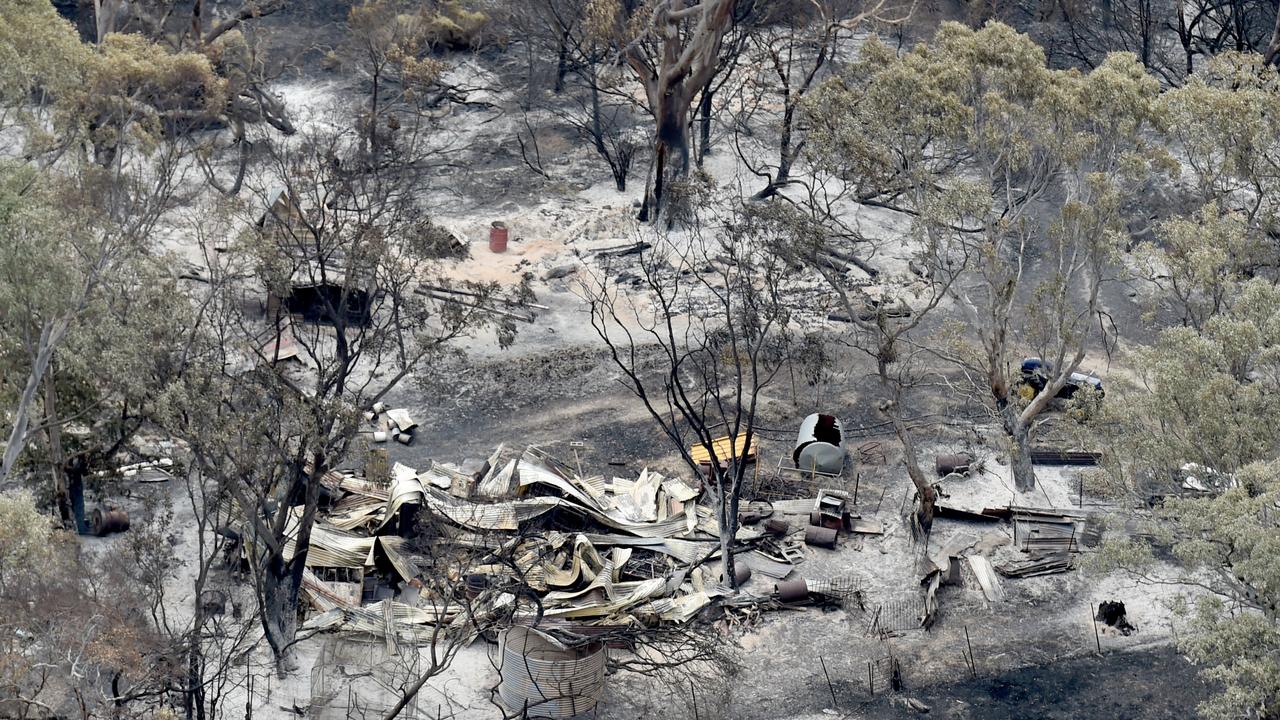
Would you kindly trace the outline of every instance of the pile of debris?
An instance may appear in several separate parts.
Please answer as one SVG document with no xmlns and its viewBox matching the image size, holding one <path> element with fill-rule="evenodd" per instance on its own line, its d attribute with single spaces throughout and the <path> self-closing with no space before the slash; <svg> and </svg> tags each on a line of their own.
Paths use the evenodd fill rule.
<svg viewBox="0 0 1280 720">
<path fill-rule="evenodd" d="M 370 435 L 374 443 L 382 443 L 391 438 L 404 445 L 411 445 L 415 438 L 414 432 L 418 425 L 412 418 L 407 409 L 388 409 L 384 402 L 376 402 L 371 410 L 365 411 L 364 416 L 365 421 L 375 426 Z"/>
<path fill-rule="evenodd" d="M 306 547 L 302 597 L 311 610 L 305 628 L 354 634 L 385 641 L 389 654 L 399 645 L 437 642 L 443 630 L 467 642 L 478 635 L 502 638 L 505 651 L 517 646 L 511 632 L 522 627 L 518 647 L 537 645 L 550 661 L 580 663 L 583 675 L 595 678 L 598 647 L 634 649 L 640 632 L 675 628 L 694 620 L 733 620 L 785 605 L 814 604 L 865 610 L 862 581 L 854 576 L 802 578 L 796 570 L 812 547 L 834 549 L 841 534 L 883 534 L 880 520 L 861 517 L 844 488 L 794 484 L 799 497 L 742 501 L 739 526 L 728 550 L 733 553 L 735 578 L 722 577 L 722 547 L 714 500 L 697 479 L 672 478 L 645 468 L 635 478 L 588 476 L 537 447 L 498 447 L 474 473 L 439 461 L 421 469 L 390 462 L 386 447 L 372 446 L 363 472 L 333 469 L 319 478 L 323 498 Z M 413 421 L 406 413 L 379 407 L 365 418 L 382 432 L 412 435 Z M 286 560 L 296 557 L 303 507 L 294 507 L 283 551 Z M 574 694 L 567 708 L 576 711 L 594 699 L 595 692 Z"/>
<path fill-rule="evenodd" d="M 412 643 L 423 626 L 452 622 L 476 600 L 486 612 L 505 607 L 513 623 L 575 630 L 686 622 L 733 593 L 720 574 L 720 528 L 700 485 L 645 469 L 634 479 L 582 475 L 534 446 L 516 451 L 500 446 L 474 475 L 440 462 L 421 471 L 396 462 L 387 469 L 384 450 L 372 449 L 366 472 L 330 471 L 320 479 L 328 500 L 312 530 L 305 563 L 304 596 L 320 614 L 309 619 L 309 627 L 353 631 Z M 782 582 L 805 557 L 800 535 L 883 532 L 880 521 L 863 520 L 848 509 L 845 493 L 824 490 L 816 499 L 743 504 L 743 520 L 761 525 L 739 527 L 732 547 L 739 585 L 755 573 Z M 809 591 L 843 600 L 861 596 L 855 579 L 809 581 Z M 804 530 L 780 518 L 785 513 L 810 513 L 819 523 Z M 775 593 L 737 594 L 732 603 L 776 603 Z M 441 558 L 448 556 L 447 577 L 441 581 Z M 285 545 L 287 559 L 297 552 L 292 539 Z M 826 538 L 818 546 L 835 547 Z M 295 508 L 295 528 L 302 508 Z"/>
<path fill-rule="evenodd" d="M 1005 577 L 1022 578 L 1070 571 L 1073 566 L 1072 557 L 1085 546 L 1095 546 L 1100 542 L 1102 529 L 1095 518 L 1085 511 L 1067 508 L 1041 508 L 1018 506 L 992 507 L 966 507 L 951 503 L 938 503 L 935 509 L 936 517 L 975 522 L 993 523 L 1010 520 L 1013 531 L 1013 548 L 1018 554 L 1007 556 L 994 567 Z"/>
<path fill-rule="evenodd" d="M 1010 516 L 1014 531 L 1013 546 L 1023 553 L 1022 557 L 1008 559 L 995 568 L 1006 577 L 1019 578 L 1066 572 L 1072 568 L 1072 553 L 1078 553 L 1083 536 L 1083 525 L 1088 516 L 1083 511 L 1010 507 Z"/>
<path fill-rule="evenodd" d="M 1082 544 L 1092 546 L 1100 542 L 1101 528 L 1090 514 L 1077 509 L 1043 508 L 1014 506 L 992 507 L 967 507 L 951 501 L 940 485 L 935 485 L 939 497 L 945 499 L 935 506 L 935 516 L 943 518 L 975 522 L 1011 521 L 1014 533 L 1014 547 L 1024 553 L 1022 557 L 1002 563 L 997 569 L 1008 577 L 1024 577 L 1066 571 L 1071 568 L 1071 553 L 1079 552 Z M 936 455 L 935 463 L 936 474 L 945 481 L 962 479 L 970 475 L 988 472 L 985 463 L 966 452 Z M 1068 465 L 1091 465 L 1100 461 L 1101 455 L 1095 452 L 1040 447 L 1032 450 L 1032 461 L 1037 464 Z"/>
</svg>

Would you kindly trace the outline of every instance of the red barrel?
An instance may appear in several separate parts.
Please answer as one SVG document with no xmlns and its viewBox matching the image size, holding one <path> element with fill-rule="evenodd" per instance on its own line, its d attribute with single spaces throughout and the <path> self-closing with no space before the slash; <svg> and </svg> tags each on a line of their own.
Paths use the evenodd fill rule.
<svg viewBox="0 0 1280 720">
<path fill-rule="evenodd" d="M 491 252 L 498 253 L 506 252 L 508 240 L 508 229 L 504 222 L 500 221 L 494 221 L 491 226 L 490 232 L 489 245 Z"/>
</svg>

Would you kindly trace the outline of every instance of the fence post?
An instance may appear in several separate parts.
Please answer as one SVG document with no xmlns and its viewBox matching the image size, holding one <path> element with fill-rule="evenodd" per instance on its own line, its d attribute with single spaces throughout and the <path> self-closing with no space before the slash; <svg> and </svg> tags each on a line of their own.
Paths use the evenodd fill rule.
<svg viewBox="0 0 1280 720">
<path fill-rule="evenodd" d="M 966 643 L 968 650 L 968 656 L 972 677 L 976 679 L 976 664 L 968 631 L 967 624 L 964 628 Z"/>
<path fill-rule="evenodd" d="M 1095 636 L 1095 640 L 1097 648 L 1097 653 L 1101 656 L 1100 635 L 1098 629 L 1096 616 L 1097 612 L 1092 603 L 1090 603 L 1090 608 L 1091 614 L 1090 618 L 1092 623 Z"/>
<path fill-rule="evenodd" d="M 833 702 L 833 709 L 837 709 L 839 704 L 835 694 L 833 685 L 826 667 L 824 659 L 820 654 L 819 657 L 820 662 Z"/>
</svg>

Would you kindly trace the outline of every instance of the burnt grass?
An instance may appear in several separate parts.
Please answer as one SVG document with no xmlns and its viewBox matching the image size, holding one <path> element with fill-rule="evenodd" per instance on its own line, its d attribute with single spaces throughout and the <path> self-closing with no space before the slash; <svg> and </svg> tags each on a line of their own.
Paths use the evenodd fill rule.
<svg viewBox="0 0 1280 720">
<path fill-rule="evenodd" d="M 1028 667 L 988 677 L 969 678 L 927 687 L 906 688 L 903 694 L 930 705 L 929 717 L 962 718 L 1052 719 L 1095 718 L 1114 720 L 1138 720 L 1195 716 L 1195 706 L 1213 693 L 1213 686 L 1197 676 L 1196 669 L 1171 646 L 1159 648 L 1080 657 L 1040 666 Z M 889 694 L 862 705 L 860 715 L 870 718 L 920 717 L 919 713 L 904 706 Z"/>
<path fill-rule="evenodd" d="M 421 425 L 413 446 L 388 445 L 393 460 L 422 467 L 428 459 L 457 462 L 467 458 L 485 457 L 498 443 L 545 446 L 566 461 L 572 458 L 569 441 L 584 441 L 585 447 L 578 452 L 588 473 L 636 473 L 646 465 L 664 472 L 683 472 L 670 442 L 624 382 L 624 378 L 603 348 L 574 346 L 480 362 L 460 356 L 444 359 L 397 388 L 387 399 L 391 407 L 407 407 Z M 876 411 L 853 388 L 858 380 L 830 383 L 815 403 L 815 389 L 785 371 L 762 395 L 758 410 L 757 434 L 779 450 L 791 446 L 801 418 L 814 411 L 833 413 L 843 420 L 851 441 L 859 440 L 855 428 L 884 424 Z M 666 370 L 656 348 L 641 348 L 640 366 L 656 392 L 662 393 L 657 376 Z"/>
</svg>

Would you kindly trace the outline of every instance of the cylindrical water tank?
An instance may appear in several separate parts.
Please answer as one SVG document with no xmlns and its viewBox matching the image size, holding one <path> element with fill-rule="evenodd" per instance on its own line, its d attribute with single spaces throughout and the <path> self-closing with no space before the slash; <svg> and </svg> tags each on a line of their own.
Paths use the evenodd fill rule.
<svg viewBox="0 0 1280 720">
<path fill-rule="evenodd" d="M 603 692 L 606 673 L 607 651 L 602 643 L 596 642 L 580 647 L 568 648 L 550 636 L 531 628 L 516 626 L 503 631 L 500 641 L 501 665 L 500 671 L 499 696 L 508 710 L 532 718 L 569 718 L 589 712 L 595 707 Z"/>
<path fill-rule="evenodd" d="M 840 421 L 836 416 L 815 413 L 805 418 L 801 423 L 793 455 L 793 459 L 797 468 L 829 474 L 839 474 L 843 468 L 845 455 L 844 446 L 844 438 Z"/>
</svg>

